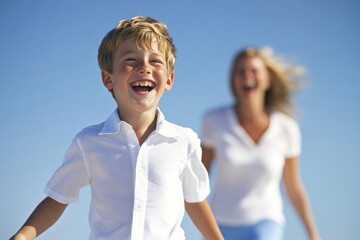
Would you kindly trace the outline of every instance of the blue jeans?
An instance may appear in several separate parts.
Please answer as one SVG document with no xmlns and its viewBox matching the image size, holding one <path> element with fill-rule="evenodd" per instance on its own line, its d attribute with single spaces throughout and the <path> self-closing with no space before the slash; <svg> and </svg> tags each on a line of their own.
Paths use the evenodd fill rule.
<svg viewBox="0 0 360 240">
<path fill-rule="evenodd" d="M 262 221 L 255 223 L 251 225 L 237 226 L 227 226 L 219 224 L 219 227 L 225 239 L 226 240 L 282 240 L 284 233 L 284 225 L 271 220 L 262 220 Z"/>
</svg>

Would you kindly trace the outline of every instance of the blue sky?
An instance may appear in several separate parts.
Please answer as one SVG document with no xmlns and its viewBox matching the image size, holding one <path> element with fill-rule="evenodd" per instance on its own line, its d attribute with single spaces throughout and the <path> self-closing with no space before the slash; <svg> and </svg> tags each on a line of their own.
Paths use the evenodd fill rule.
<svg viewBox="0 0 360 240">
<path fill-rule="evenodd" d="M 175 69 L 175 83 L 173 89 L 164 95 L 160 106 L 169 121 L 190 127 L 199 132 L 202 115 L 209 109 L 232 101 L 228 86 L 228 72 L 231 59 L 236 51 L 246 46 L 270 46 L 278 53 L 305 67 L 308 73 L 304 89 L 297 93 L 294 100 L 299 108 L 298 120 L 303 133 L 303 153 L 301 157 L 301 174 L 308 191 L 317 224 L 324 240 L 355 239 L 360 235 L 360 106 L 360 2 L 353 0 L 310 0 L 178 1 L 106 1 L 77 1 L 1 0 L 0 5 L 0 114 L 0 157 L 2 165 L 0 172 L 2 194 L 0 208 L 0 239 L 6 239 L 19 228 L 38 203 L 45 197 L 43 190 L 46 183 L 62 160 L 63 155 L 75 134 L 85 126 L 101 122 L 115 109 L 115 101 L 102 85 L 96 58 L 98 45 L 105 34 L 121 19 L 140 15 L 151 16 L 162 21 L 168 26 L 178 51 Z M 81 193 L 80 202 L 69 206 L 60 220 L 38 239 L 87 239 L 89 228 L 87 222 L 90 192 L 85 188 Z M 287 220 L 286 239 L 297 240 L 306 239 L 302 226 L 286 199 L 285 208 Z M 186 215 L 183 223 L 188 239 L 200 239 L 200 235 Z"/>
</svg>

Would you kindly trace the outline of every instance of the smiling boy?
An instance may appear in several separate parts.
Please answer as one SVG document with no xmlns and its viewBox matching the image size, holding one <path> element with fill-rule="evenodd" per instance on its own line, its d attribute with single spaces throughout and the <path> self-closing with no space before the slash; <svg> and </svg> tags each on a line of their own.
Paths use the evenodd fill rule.
<svg viewBox="0 0 360 240">
<path fill-rule="evenodd" d="M 46 186 L 45 191 L 48 196 L 37 207 L 24 225 L 12 239 L 19 240 L 34 238 L 49 228 L 61 216 L 67 205 L 78 200 L 79 191 L 84 186 L 90 185 L 92 198 L 89 217 L 91 231 L 89 239 L 117 240 L 122 239 L 185 239 L 185 234 L 180 225 L 184 215 L 185 208 L 195 224 L 206 239 L 223 239 L 206 200 L 209 193 L 209 180 L 206 170 L 201 162 L 201 153 L 200 142 L 197 136 L 191 129 L 182 127 L 166 121 L 158 106 L 159 101 L 163 93 L 170 90 L 173 84 L 174 77 L 175 47 L 165 25 L 152 18 L 139 16 L 128 20 L 123 20 L 105 36 L 99 48 L 98 59 L 104 86 L 112 93 L 118 107 L 104 123 L 85 128 L 77 134 L 66 153 L 62 164 L 57 170 Z"/>
</svg>

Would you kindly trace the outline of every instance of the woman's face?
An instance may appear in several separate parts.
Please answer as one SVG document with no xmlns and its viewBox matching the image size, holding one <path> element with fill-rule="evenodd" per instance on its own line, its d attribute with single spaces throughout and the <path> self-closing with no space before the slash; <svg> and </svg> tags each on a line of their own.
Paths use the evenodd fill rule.
<svg viewBox="0 0 360 240">
<path fill-rule="evenodd" d="M 244 57 L 239 59 L 235 67 L 232 80 L 233 91 L 238 100 L 239 99 L 244 100 L 256 97 L 260 97 L 264 98 L 265 92 L 270 88 L 271 84 L 270 80 L 269 73 L 263 61 L 258 57 Z"/>
</svg>

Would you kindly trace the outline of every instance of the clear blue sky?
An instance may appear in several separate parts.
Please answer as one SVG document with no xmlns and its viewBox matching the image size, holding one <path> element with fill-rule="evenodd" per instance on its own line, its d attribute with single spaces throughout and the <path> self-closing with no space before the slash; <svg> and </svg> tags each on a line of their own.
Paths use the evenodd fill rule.
<svg viewBox="0 0 360 240">
<path fill-rule="evenodd" d="M 228 69 L 233 54 L 239 49 L 249 45 L 273 47 L 275 51 L 303 65 L 308 71 L 306 87 L 296 95 L 295 101 L 300 110 L 298 117 L 303 136 L 303 153 L 301 157 L 301 173 L 309 195 L 316 220 L 324 240 L 356 240 L 360 235 L 360 31 L 360 2 L 353 0 L 313 0 L 175 1 L 156 0 L 152 1 L 109 1 L 80 0 L 76 1 L 2 0 L 0 4 L 0 131 L 2 136 L 0 140 L 0 187 L 2 191 L 0 209 L 0 239 L 6 239 L 18 229 L 39 202 L 45 197 L 43 190 L 46 183 L 62 160 L 63 154 L 75 134 L 85 126 L 101 122 L 115 109 L 115 103 L 110 95 L 102 85 L 96 59 L 98 45 L 105 34 L 121 19 L 141 15 L 154 17 L 167 24 L 178 50 L 175 71 L 175 84 L 172 90 L 164 94 L 160 107 L 170 121 L 199 130 L 201 118 L 207 109 L 232 102 L 228 87 Z M 81 192 L 80 202 L 69 206 L 56 225 L 37 239 L 87 239 L 89 231 L 87 220 L 90 194 L 87 188 Z M 286 240 L 306 240 L 301 224 L 286 199 Z M 183 223 L 188 239 L 200 239 L 199 234 L 186 216 Z"/>
</svg>

